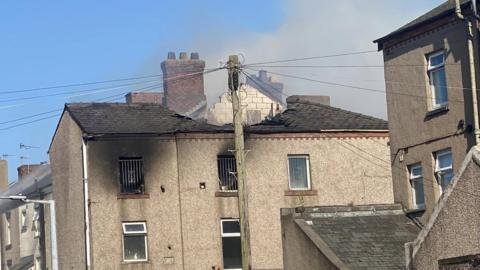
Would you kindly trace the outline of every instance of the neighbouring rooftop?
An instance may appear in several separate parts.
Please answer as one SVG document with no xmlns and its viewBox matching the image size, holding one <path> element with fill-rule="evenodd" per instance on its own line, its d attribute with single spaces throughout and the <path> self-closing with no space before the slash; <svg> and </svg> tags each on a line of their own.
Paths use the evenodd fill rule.
<svg viewBox="0 0 480 270">
<path fill-rule="evenodd" d="M 405 243 L 413 241 L 421 229 L 406 216 L 402 209 L 401 205 L 396 204 L 392 205 L 341 206 L 307 207 L 300 217 L 326 244 L 328 249 L 332 252 L 346 265 L 351 269 L 405 269 Z M 319 250 L 325 254 L 326 250 Z"/>
</svg>

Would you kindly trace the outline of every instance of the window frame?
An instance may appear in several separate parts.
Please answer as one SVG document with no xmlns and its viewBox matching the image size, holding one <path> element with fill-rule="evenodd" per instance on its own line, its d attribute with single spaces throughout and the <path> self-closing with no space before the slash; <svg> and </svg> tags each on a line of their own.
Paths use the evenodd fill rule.
<svg viewBox="0 0 480 270">
<path fill-rule="evenodd" d="M 148 248 L 147 231 L 148 233 L 146 222 L 122 222 L 122 250 L 123 262 L 129 263 L 140 262 L 147 262 L 149 258 L 148 255 Z M 125 256 L 125 236 L 144 236 L 145 254 L 145 259 L 126 259 Z M 124 225 L 140 225 L 138 224 L 142 224 L 144 229 L 143 231 L 139 231 L 129 232 L 126 231 L 126 226 Z"/>
<path fill-rule="evenodd" d="M 443 50 L 435 52 L 434 52 L 427 55 L 427 72 L 429 83 L 430 88 L 431 104 L 432 110 L 438 109 L 448 105 L 448 95 L 446 79 L 445 64 L 445 54 Z M 433 82 L 433 78 L 432 74 L 437 71 L 442 70 L 442 68 L 445 75 L 445 89 L 447 96 L 447 100 L 443 103 L 437 103 L 436 90 L 435 84 Z M 444 56 L 442 58 L 443 60 L 441 64 L 433 65 L 432 67 L 431 63 L 431 59 L 440 55 Z"/>
<path fill-rule="evenodd" d="M 422 187 L 424 191 L 425 189 L 424 184 L 423 169 L 421 163 L 416 163 L 408 166 L 409 174 L 409 181 L 411 186 L 412 196 L 412 202 L 415 209 L 425 209 L 425 192 L 423 192 L 424 200 L 424 202 L 420 204 L 417 203 L 416 194 L 417 192 L 414 186 L 413 182 L 417 181 L 421 181 Z M 413 173 L 414 169 L 418 169 L 419 167 L 421 170 L 421 174 L 419 175 L 414 175 Z"/>
<path fill-rule="evenodd" d="M 288 180 L 289 190 L 300 191 L 311 190 L 311 186 L 310 167 L 310 156 L 307 154 L 290 154 L 288 155 L 287 156 L 287 164 Z M 291 185 L 290 165 L 290 158 L 305 158 L 307 174 L 307 187 L 305 188 L 293 188 Z"/>
<path fill-rule="evenodd" d="M 145 181 L 146 183 L 145 170 L 145 161 L 143 156 L 119 156 L 117 160 L 118 162 L 118 178 L 120 185 L 120 194 L 128 194 L 141 195 L 146 193 L 146 186 Z M 140 171 L 141 181 L 140 188 L 139 192 L 129 191 L 125 191 L 126 187 L 124 189 L 125 182 L 129 179 L 124 179 L 125 173 L 128 173 L 128 168 L 126 169 L 127 171 L 125 172 L 122 171 L 123 162 L 130 162 L 133 161 L 140 161 L 140 166 L 138 167 L 142 170 Z"/>
<path fill-rule="evenodd" d="M 6 212 L 5 215 L 5 232 L 6 236 L 5 246 L 9 246 L 12 244 L 11 237 L 12 230 L 11 219 L 11 212 Z"/>
<path fill-rule="evenodd" d="M 224 233 L 223 230 L 223 222 L 226 221 L 235 221 L 239 223 L 239 227 L 240 225 L 240 219 L 238 218 L 222 218 L 221 217 L 220 222 L 221 238 L 223 242 L 223 238 L 233 238 L 235 237 L 240 238 L 241 236 L 241 231 L 237 233 Z M 226 270 L 242 270 L 242 268 L 223 268 Z M 222 261 L 223 259 L 223 253 L 224 251 L 222 249 Z"/>
<path fill-rule="evenodd" d="M 446 148 L 448 149 L 445 149 L 434 152 L 435 169 L 434 171 L 435 177 L 442 193 L 444 192 L 444 189 L 442 185 L 442 179 L 439 179 L 438 174 L 442 172 L 449 171 L 453 174 L 453 154 L 451 148 Z M 447 155 L 448 153 L 451 157 L 451 165 L 448 167 L 440 168 L 439 165 L 439 157 Z M 449 185 L 451 181 L 452 180 L 450 180 Z M 452 178 L 453 180 L 453 175 Z"/>
</svg>

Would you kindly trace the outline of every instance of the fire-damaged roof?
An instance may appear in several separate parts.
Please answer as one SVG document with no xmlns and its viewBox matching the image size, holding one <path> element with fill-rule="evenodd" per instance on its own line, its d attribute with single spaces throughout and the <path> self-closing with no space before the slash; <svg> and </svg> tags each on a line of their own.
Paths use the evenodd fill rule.
<svg viewBox="0 0 480 270">
<path fill-rule="evenodd" d="M 376 43 L 378 43 L 379 50 L 383 49 L 383 43 L 387 40 L 393 37 L 404 33 L 416 27 L 422 26 L 432 22 L 433 21 L 442 17 L 447 16 L 454 14 L 455 8 L 455 1 L 446 1 L 433 9 L 410 22 L 389 34 L 374 41 Z M 472 1 L 470 0 L 460 0 L 460 3 L 463 9 L 465 7 Z"/>
<path fill-rule="evenodd" d="M 328 255 L 331 262 L 341 265 L 340 269 L 405 269 L 405 243 L 413 241 L 421 229 L 406 216 L 402 209 L 401 205 L 393 204 L 391 205 L 340 206 L 307 207 L 300 217 L 294 217 L 293 221 L 308 237 L 308 241 L 312 241 L 320 253 Z M 288 209 L 283 209 L 283 217 Z"/>
<path fill-rule="evenodd" d="M 71 103 L 65 105 L 65 109 L 84 132 L 91 135 L 106 134 L 166 134 L 196 132 L 219 133 L 230 133 L 234 130 L 231 125 L 218 126 L 212 125 L 180 115 L 158 104 L 136 103 L 131 104 L 125 103 Z M 261 123 L 246 128 L 246 133 L 280 133 L 317 132 L 337 130 L 344 131 L 357 130 L 372 131 L 388 131 L 387 121 L 369 116 L 325 105 L 298 102 L 290 104 L 288 109 L 282 113 Z"/>
<path fill-rule="evenodd" d="M 120 103 L 71 103 L 65 105 L 65 110 L 69 112 L 71 116 L 85 133 L 90 134 L 169 134 L 179 132 L 218 132 L 220 128 L 180 115 L 164 107 L 157 104 L 133 103 L 134 104 Z"/>
<path fill-rule="evenodd" d="M 334 107 L 317 103 L 299 102 L 289 103 L 288 109 L 276 116 L 259 124 L 251 126 L 248 131 L 252 133 L 272 133 L 305 132 L 316 132 L 336 130 L 363 130 L 367 131 L 371 130 L 388 131 L 388 122 L 384 120 Z"/>
</svg>

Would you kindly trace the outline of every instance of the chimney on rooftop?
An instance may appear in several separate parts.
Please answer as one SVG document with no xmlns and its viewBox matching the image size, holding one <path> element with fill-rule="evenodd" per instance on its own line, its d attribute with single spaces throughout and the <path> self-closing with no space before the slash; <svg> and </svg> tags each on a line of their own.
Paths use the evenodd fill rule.
<svg viewBox="0 0 480 270">
<path fill-rule="evenodd" d="M 0 192 L 3 192 L 7 190 L 8 188 L 8 164 L 7 160 L 0 160 Z"/>
<path fill-rule="evenodd" d="M 130 104 L 137 103 L 144 103 L 157 104 L 161 105 L 162 104 L 163 94 L 162 92 L 131 92 L 126 95 L 125 94 L 126 103 Z"/>
<path fill-rule="evenodd" d="M 195 52 L 191 53 L 189 60 L 187 52 L 181 52 L 177 61 L 173 52 L 169 52 L 166 60 L 161 63 L 163 75 L 163 86 L 164 92 L 163 101 L 163 105 L 176 112 L 196 119 L 205 117 L 206 111 L 206 97 L 204 91 L 204 84 L 203 73 L 205 66 L 205 61 L 199 59 L 199 54 Z"/>
<path fill-rule="evenodd" d="M 289 107 L 294 103 L 316 104 L 327 105 L 325 106 L 330 106 L 330 96 L 312 95 L 293 95 L 288 97 L 287 97 L 286 101 L 287 103 L 287 107 Z"/>
<path fill-rule="evenodd" d="M 39 167 L 43 165 L 44 164 L 31 164 L 27 165 L 22 165 L 17 168 L 18 174 L 18 180 L 20 181 L 28 175 Z"/>
</svg>

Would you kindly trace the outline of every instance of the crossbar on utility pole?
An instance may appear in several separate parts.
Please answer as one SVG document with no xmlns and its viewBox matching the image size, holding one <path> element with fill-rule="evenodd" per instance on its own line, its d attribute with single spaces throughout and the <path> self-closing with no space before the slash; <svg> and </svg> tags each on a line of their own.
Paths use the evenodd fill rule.
<svg viewBox="0 0 480 270">
<path fill-rule="evenodd" d="M 228 84 L 232 98 L 233 116 L 235 140 L 235 155 L 237 171 L 238 206 L 239 212 L 242 259 L 242 270 L 251 270 L 251 263 L 250 234 L 248 218 L 248 196 L 245 173 L 245 161 L 244 138 L 243 128 L 242 113 L 238 88 L 239 86 L 239 80 L 240 64 L 237 55 L 230 55 L 227 65 L 228 73 Z"/>
</svg>

